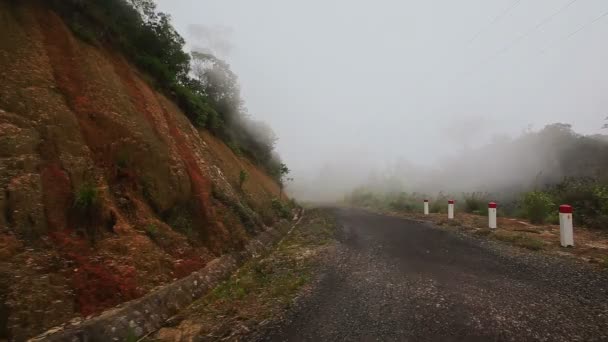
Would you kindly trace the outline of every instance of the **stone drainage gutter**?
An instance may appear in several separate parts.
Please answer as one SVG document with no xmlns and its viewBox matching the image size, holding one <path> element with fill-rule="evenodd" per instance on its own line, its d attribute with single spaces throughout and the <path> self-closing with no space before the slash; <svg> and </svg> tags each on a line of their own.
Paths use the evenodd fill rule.
<svg viewBox="0 0 608 342">
<path fill-rule="evenodd" d="M 130 337 L 142 337 L 161 328 L 163 323 L 196 300 L 200 298 L 228 278 L 247 260 L 257 256 L 274 245 L 282 237 L 279 232 L 271 228 L 251 240 L 243 251 L 224 255 L 211 261 L 202 269 L 188 276 L 147 294 L 142 297 L 122 304 L 90 319 L 74 324 L 68 323 L 50 330 L 29 340 L 33 342 L 37 341 L 78 342 L 111 341 L 123 341 Z M 303 210 L 294 219 L 295 223 L 287 234 L 302 220 Z"/>
</svg>

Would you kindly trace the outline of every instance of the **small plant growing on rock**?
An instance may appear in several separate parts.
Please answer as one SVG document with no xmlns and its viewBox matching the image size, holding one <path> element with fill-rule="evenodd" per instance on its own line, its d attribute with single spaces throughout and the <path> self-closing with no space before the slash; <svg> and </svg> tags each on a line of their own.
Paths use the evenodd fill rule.
<svg viewBox="0 0 608 342">
<path fill-rule="evenodd" d="M 120 151 L 116 156 L 116 166 L 120 169 L 124 169 L 128 168 L 131 163 L 131 159 L 129 154 L 125 151 Z"/>
<path fill-rule="evenodd" d="M 98 215 L 99 207 L 99 194 L 97 189 L 93 184 L 86 182 L 77 191 L 75 195 L 74 204 L 80 223 L 84 226 L 84 231 L 89 238 L 91 243 L 95 243 L 96 237 L 95 219 Z"/>
<path fill-rule="evenodd" d="M 78 190 L 76 194 L 74 202 L 74 206 L 78 209 L 83 212 L 87 212 L 94 208 L 99 203 L 99 197 L 97 189 L 93 184 L 89 183 L 84 183 Z"/>
<path fill-rule="evenodd" d="M 158 227 L 154 224 L 151 223 L 146 225 L 144 229 L 146 234 L 151 240 L 156 241 L 162 239 L 162 235 Z"/>
<path fill-rule="evenodd" d="M 234 142 L 228 142 L 227 144 L 229 148 L 233 151 L 234 154 L 240 157 L 244 155 L 243 152 L 239 146 L 239 145 Z"/>
</svg>

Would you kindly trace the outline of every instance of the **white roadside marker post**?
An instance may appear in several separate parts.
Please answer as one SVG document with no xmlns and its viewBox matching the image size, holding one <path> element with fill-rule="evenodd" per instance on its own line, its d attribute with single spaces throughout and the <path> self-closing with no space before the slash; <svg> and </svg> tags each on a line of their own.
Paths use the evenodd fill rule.
<svg viewBox="0 0 608 342">
<path fill-rule="evenodd" d="M 494 202 L 489 202 L 488 207 L 489 227 L 489 228 L 494 229 L 498 228 L 497 227 L 497 204 Z"/>
<path fill-rule="evenodd" d="M 430 200 L 426 199 L 424 201 L 424 215 L 429 215 L 429 201 Z"/>
<path fill-rule="evenodd" d="M 449 200 L 448 203 L 448 219 L 453 219 L 454 217 L 454 200 Z"/>
<path fill-rule="evenodd" d="M 571 205 L 560 205 L 559 210 L 560 232 L 560 242 L 562 247 L 574 246 L 573 233 L 573 211 Z"/>
</svg>

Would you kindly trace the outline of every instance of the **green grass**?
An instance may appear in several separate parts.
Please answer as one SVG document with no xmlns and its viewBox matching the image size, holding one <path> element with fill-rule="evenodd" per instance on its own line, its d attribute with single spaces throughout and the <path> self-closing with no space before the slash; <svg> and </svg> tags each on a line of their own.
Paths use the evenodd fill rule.
<svg viewBox="0 0 608 342">
<path fill-rule="evenodd" d="M 520 238 L 515 241 L 515 245 L 528 249 L 533 250 L 542 250 L 544 247 L 544 243 L 540 240 L 532 238 L 525 236 L 521 236 Z"/>
<path fill-rule="evenodd" d="M 541 240 L 529 237 L 523 234 L 508 234 L 504 232 L 498 231 L 492 236 L 497 240 L 510 243 L 517 246 L 531 250 L 540 250 L 544 249 L 544 244 Z"/>
<path fill-rule="evenodd" d="M 604 256 L 602 260 L 602 265 L 603 267 L 608 269 L 608 256 Z"/>
<path fill-rule="evenodd" d="M 539 234 L 541 233 L 540 231 L 528 228 L 520 228 L 518 229 L 514 229 L 514 231 L 523 232 L 531 233 L 535 234 Z"/>
<path fill-rule="evenodd" d="M 478 236 L 487 236 L 491 234 L 492 232 L 491 230 L 487 229 L 480 229 L 473 232 L 473 235 Z"/>
<path fill-rule="evenodd" d="M 226 329 L 224 322 L 234 319 L 259 322 L 273 316 L 290 305 L 300 290 L 314 278 L 315 267 L 319 260 L 316 256 L 327 245 L 333 241 L 336 227 L 331 217 L 322 210 L 311 210 L 306 216 L 301 224 L 288 236 L 272 250 L 246 263 L 228 280 L 220 284 L 207 295 L 193 304 L 182 316 L 191 319 L 195 319 L 209 330 Z"/>
<path fill-rule="evenodd" d="M 156 242 L 157 243 L 161 242 L 165 237 L 165 236 L 161 230 L 154 224 L 149 223 L 151 224 L 147 224 L 144 228 L 144 230 L 146 234 L 151 240 Z"/>
<path fill-rule="evenodd" d="M 514 235 L 503 233 L 505 232 L 498 231 L 492 236 L 496 239 L 500 241 L 514 243 L 516 239 L 517 240 L 518 235 Z"/>
</svg>

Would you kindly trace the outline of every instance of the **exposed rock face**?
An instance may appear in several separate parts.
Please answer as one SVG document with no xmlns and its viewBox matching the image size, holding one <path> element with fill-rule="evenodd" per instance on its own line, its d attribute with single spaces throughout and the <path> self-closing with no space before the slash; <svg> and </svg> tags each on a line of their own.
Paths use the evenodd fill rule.
<svg viewBox="0 0 608 342">
<path fill-rule="evenodd" d="M 248 240 L 276 218 L 270 201 L 279 194 L 279 187 L 265 173 L 246 159 L 235 155 L 227 146 L 207 132 L 195 129 L 177 106 L 147 83 L 144 77 L 118 53 L 109 48 L 90 45 L 77 39 L 56 14 L 38 5 L 11 1 L 0 1 L 0 279 L 8 279 L 0 284 L 0 337 L 21 340 L 77 316 L 93 314 L 127 300 L 142 296 L 153 288 L 185 276 L 202 267 L 211 259 L 226 252 L 243 248 Z M 241 169 L 251 175 L 242 192 L 238 186 Z"/>
</svg>

